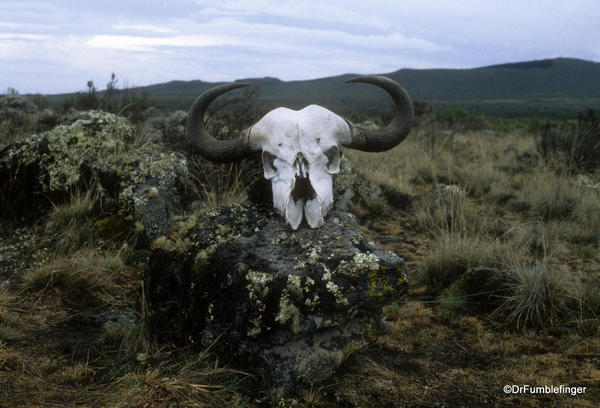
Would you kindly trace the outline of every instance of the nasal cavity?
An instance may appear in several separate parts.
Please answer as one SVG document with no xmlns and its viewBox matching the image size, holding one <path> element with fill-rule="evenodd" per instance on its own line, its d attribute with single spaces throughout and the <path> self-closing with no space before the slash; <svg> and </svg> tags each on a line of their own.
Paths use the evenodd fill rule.
<svg viewBox="0 0 600 408">
<path fill-rule="evenodd" d="M 295 173 L 297 178 L 304 178 L 308 179 L 309 175 L 309 164 L 305 157 L 303 153 L 299 152 L 301 153 L 298 153 L 293 163 L 293 168 L 295 169 Z"/>
<path fill-rule="evenodd" d="M 316 193 L 310 182 L 309 175 L 309 164 L 303 154 L 299 153 L 293 163 L 296 175 L 294 186 L 294 188 L 291 193 L 292 197 L 295 202 L 302 198 L 306 202 L 315 198 L 316 197 Z"/>
</svg>

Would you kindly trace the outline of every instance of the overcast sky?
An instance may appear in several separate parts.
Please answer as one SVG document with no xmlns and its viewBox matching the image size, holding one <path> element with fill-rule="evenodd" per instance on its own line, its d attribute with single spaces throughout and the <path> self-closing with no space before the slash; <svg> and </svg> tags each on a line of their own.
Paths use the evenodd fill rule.
<svg viewBox="0 0 600 408">
<path fill-rule="evenodd" d="M 242 78 L 272 76 L 285 80 L 306 79 L 349 73 L 386 73 L 402 68 L 467 68 L 502 63 L 562 56 L 600 61 L 600 0 L 453 0 L 374 0 L 366 1 L 206 0 L 28 1 L 0 0 L 0 94 L 12 87 L 23 93 L 55 93 L 81 90 L 90 78 L 102 89 L 114 71 L 122 84 L 145 85 L 177 79 L 185 80 L 228 81 Z"/>
</svg>

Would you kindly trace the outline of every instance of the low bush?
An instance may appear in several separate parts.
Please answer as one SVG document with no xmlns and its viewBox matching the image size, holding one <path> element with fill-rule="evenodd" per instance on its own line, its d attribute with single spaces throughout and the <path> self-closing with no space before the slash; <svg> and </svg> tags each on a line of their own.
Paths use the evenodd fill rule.
<svg viewBox="0 0 600 408">
<path fill-rule="evenodd" d="M 576 125 L 565 124 L 557 125 L 547 122 L 536 134 L 536 145 L 538 151 L 545 161 L 551 164 L 556 168 L 570 170 L 576 169 L 581 170 L 591 170 L 600 167 L 600 118 L 597 111 L 591 109 L 586 112 L 580 114 Z"/>
</svg>

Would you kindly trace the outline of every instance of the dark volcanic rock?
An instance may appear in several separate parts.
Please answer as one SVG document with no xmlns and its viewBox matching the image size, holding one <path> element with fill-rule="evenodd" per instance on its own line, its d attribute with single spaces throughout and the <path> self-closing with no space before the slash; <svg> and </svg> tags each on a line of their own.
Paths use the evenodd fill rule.
<svg viewBox="0 0 600 408">
<path fill-rule="evenodd" d="M 354 216 L 343 212 L 331 211 L 324 226 L 315 230 L 304 227 L 295 232 L 271 209 L 252 206 L 232 206 L 201 213 L 179 221 L 170 235 L 155 240 L 145 276 L 145 288 L 153 329 L 156 334 L 207 345 L 216 340 L 216 349 L 237 365 L 261 375 L 274 387 L 282 386 L 289 391 L 297 391 L 327 379 L 350 353 L 370 343 L 386 329 L 381 306 L 399 298 L 406 291 L 407 283 L 404 263 L 398 256 L 378 247 L 359 231 Z"/>
</svg>

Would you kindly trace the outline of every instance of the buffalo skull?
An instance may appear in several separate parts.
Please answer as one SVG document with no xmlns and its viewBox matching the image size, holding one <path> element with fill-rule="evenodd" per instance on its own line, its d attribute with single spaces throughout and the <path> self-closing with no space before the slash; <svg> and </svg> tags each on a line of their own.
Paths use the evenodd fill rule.
<svg viewBox="0 0 600 408">
<path fill-rule="evenodd" d="M 366 151 L 377 152 L 391 149 L 403 140 L 409 132 L 413 121 L 413 106 L 410 97 L 400 85 L 391 79 L 380 76 L 361 76 L 346 81 L 368 83 L 381 87 L 391 96 L 395 104 L 395 115 L 385 128 L 375 130 L 365 129 L 321 106 L 310 105 L 298 111 L 280 107 L 269 112 L 236 139 L 226 140 L 216 140 L 204 127 L 203 118 L 210 103 L 221 94 L 248 85 L 244 83 L 229 83 L 212 88 L 200 95 L 191 108 L 187 124 L 188 139 L 193 149 L 211 161 L 224 162 L 240 160 L 261 151 L 265 179 L 271 180 L 274 206 L 295 231 L 304 219 L 312 229 L 321 226 L 327 213 L 333 204 L 333 189 L 332 176 L 340 171 L 340 146 Z"/>
</svg>

